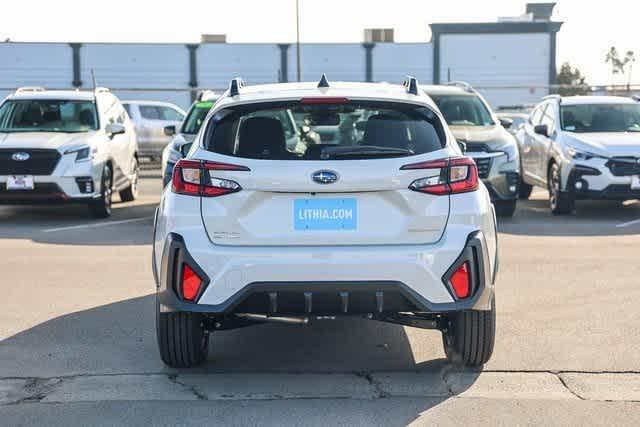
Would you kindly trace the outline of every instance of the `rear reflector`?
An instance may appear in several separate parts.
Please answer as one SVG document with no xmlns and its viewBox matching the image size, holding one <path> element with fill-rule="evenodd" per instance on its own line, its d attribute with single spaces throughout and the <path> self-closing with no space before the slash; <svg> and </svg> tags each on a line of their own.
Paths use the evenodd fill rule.
<svg viewBox="0 0 640 427">
<path fill-rule="evenodd" d="M 239 191 L 241 190 L 240 185 L 234 181 L 222 178 L 211 176 L 212 171 L 250 171 L 250 169 L 244 166 L 217 162 L 186 160 L 180 160 L 174 167 L 172 179 L 172 192 L 179 194 L 186 195 L 208 197 L 215 197 Z"/>
<path fill-rule="evenodd" d="M 349 103 L 349 99 L 345 97 L 305 97 L 300 100 L 301 104 L 308 105 L 336 104 L 345 104 Z"/>
<path fill-rule="evenodd" d="M 450 278 L 450 282 L 456 296 L 461 299 L 467 298 L 470 294 L 471 282 L 470 270 L 468 261 L 466 261 L 457 268 Z"/>
<path fill-rule="evenodd" d="M 183 299 L 190 301 L 194 301 L 198 294 L 200 290 L 202 283 L 201 279 L 189 265 L 183 263 L 182 284 L 181 288 L 182 290 L 182 295 Z"/>
<path fill-rule="evenodd" d="M 430 194 L 439 195 L 456 194 L 474 191 L 479 187 L 479 181 L 477 167 L 473 159 L 466 157 L 446 159 L 416 163 L 405 165 L 400 168 L 402 170 L 439 170 L 439 174 L 424 178 L 417 179 L 410 184 L 409 189 L 416 191 Z"/>
</svg>

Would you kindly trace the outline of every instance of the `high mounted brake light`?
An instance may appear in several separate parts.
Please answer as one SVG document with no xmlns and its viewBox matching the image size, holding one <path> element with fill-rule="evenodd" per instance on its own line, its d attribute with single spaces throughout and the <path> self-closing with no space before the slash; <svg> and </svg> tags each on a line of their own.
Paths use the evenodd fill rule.
<svg viewBox="0 0 640 427">
<path fill-rule="evenodd" d="M 459 157 L 461 158 L 446 159 L 415 163 L 402 166 L 400 170 L 416 170 L 429 169 L 434 170 L 439 169 L 440 173 L 434 176 L 418 179 L 412 182 L 409 187 L 412 190 L 429 194 L 440 195 L 455 194 L 475 191 L 479 185 L 479 181 L 477 167 L 473 159 L 466 157 Z"/>
<path fill-rule="evenodd" d="M 300 99 L 300 103 L 304 105 L 314 105 L 335 104 L 346 104 L 350 102 L 349 98 L 343 97 L 304 97 Z"/>
<path fill-rule="evenodd" d="M 218 177 L 211 176 L 211 171 L 251 171 L 245 166 L 216 162 L 189 160 L 182 159 L 176 164 L 173 171 L 172 182 L 172 192 L 184 195 L 208 197 L 215 197 L 240 191 L 242 187 L 234 181 Z"/>
</svg>

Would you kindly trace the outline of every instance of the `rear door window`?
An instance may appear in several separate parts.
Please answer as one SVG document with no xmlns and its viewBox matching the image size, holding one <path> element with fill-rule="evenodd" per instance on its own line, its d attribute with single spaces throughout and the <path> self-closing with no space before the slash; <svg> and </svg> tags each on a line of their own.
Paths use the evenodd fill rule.
<svg viewBox="0 0 640 427">
<path fill-rule="evenodd" d="M 163 120 L 162 113 L 158 107 L 153 105 L 139 105 L 139 110 L 140 114 L 144 119 L 153 120 Z"/>
<path fill-rule="evenodd" d="M 241 105 L 221 110 L 214 115 L 205 134 L 205 144 L 208 149 L 221 154 L 243 158 L 277 160 L 340 160 L 411 156 L 431 152 L 442 148 L 446 145 L 445 129 L 431 109 L 421 106 L 401 103 L 353 101 L 348 103 L 326 104 L 308 104 L 299 102 Z M 287 140 L 292 124 L 286 121 L 295 116 L 297 127 L 306 130 L 295 136 L 301 139 L 300 144 L 293 144 Z M 320 134 L 330 132 L 333 136 L 330 141 L 321 139 Z M 293 150 L 293 146 L 304 147 L 304 150 Z M 356 126 L 360 120 L 366 123 Z"/>
<path fill-rule="evenodd" d="M 172 121 L 181 121 L 185 118 L 184 117 L 180 112 L 172 108 L 168 107 L 158 107 L 160 111 L 160 115 L 162 116 L 163 120 Z"/>
</svg>

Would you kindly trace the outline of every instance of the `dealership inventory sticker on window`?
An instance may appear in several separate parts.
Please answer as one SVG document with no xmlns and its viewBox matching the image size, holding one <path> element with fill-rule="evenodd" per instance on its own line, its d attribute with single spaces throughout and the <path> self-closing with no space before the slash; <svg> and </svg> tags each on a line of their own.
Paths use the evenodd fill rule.
<svg viewBox="0 0 640 427">
<path fill-rule="evenodd" d="M 294 228 L 299 231 L 310 230 L 357 230 L 357 203 L 355 198 L 345 198 L 343 199 L 298 199 L 294 200 Z"/>
</svg>

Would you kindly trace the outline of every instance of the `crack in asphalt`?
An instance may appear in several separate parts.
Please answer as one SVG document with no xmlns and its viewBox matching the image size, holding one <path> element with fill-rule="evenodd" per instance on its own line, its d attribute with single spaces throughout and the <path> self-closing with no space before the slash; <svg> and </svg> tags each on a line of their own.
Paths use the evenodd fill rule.
<svg viewBox="0 0 640 427">
<path fill-rule="evenodd" d="M 199 390 L 197 388 L 195 385 L 189 385 L 179 381 L 177 374 L 169 374 L 168 377 L 169 381 L 179 385 L 183 387 L 191 392 L 195 395 L 197 399 L 205 401 L 209 400 L 207 395 Z"/>
<path fill-rule="evenodd" d="M 587 400 L 577 392 L 576 391 L 571 389 L 567 383 L 561 375 L 561 374 L 556 372 L 554 374 L 567 391 L 569 392 L 581 400 Z"/>
<path fill-rule="evenodd" d="M 128 376 L 165 376 L 169 382 L 179 385 L 191 393 L 200 401 L 209 401 L 209 396 L 195 385 L 191 385 L 181 381 L 179 373 L 148 373 L 141 373 L 80 374 L 76 375 L 49 377 L 0 377 L 0 381 L 20 380 L 25 382 L 19 391 L 25 396 L 12 400 L 0 401 L 0 406 L 16 405 L 32 403 L 49 403 L 43 401 L 47 396 L 65 383 L 77 378 Z M 627 371 L 547 370 L 470 370 L 447 364 L 439 373 L 440 379 L 445 386 L 449 397 L 455 397 L 459 394 L 454 391 L 451 381 L 451 374 L 475 374 L 479 375 L 483 373 L 526 374 L 544 373 L 554 375 L 566 391 L 582 401 L 596 401 L 600 399 L 590 399 L 582 395 L 572 388 L 562 376 L 564 374 L 583 374 L 587 375 L 598 374 L 640 375 L 640 371 L 631 370 Z M 376 379 L 374 375 L 389 373 L 408 372 L 406 371 L 357 371 L 355 372 L 335 372 L 313 373 L 329 375 L 335 374 L 348 375 L 364 379 L 373 391 L 373 399 L 400 398 L 405 396 L 396 395 L 385 390 L 382 382 Z M 345 397 L 323 396 L 314 397 L 300 396 L 284 396 L 274 393 L 271 397 L 259 399 L 262 400 L 326 399 L 345 399 Z M 265 374 L 256 372 L 227 373 L 217 372 L 215 373 L 200 373 L 204 376 L 228 375 Z M 271 374 L 280 375 L 302 374 L 307 372 L 272 372 Z M 620 401 L 635 403 L 640 403 L 638 400 L 629 399 Z M 222 398 L 234 398 L 232 394 L 227 395 L 221 394 Z M 245 399 L 237 400 L 255 400 L 250 395 Z M 428 371 L 409 371 L 418 374 Z"/>
</svg>

